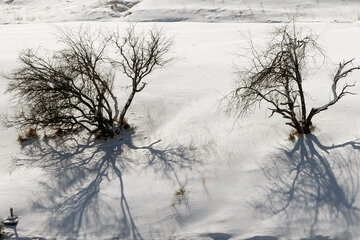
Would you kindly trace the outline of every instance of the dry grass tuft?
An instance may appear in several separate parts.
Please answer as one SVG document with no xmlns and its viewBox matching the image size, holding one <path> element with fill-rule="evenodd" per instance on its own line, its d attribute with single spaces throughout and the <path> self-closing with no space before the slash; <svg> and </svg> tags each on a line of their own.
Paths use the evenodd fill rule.
<svg viewBox="0 0 360 240">
<path fill-rule="evenodd" d="M 175 192 L 173 200 L 171 206 L 173 207 L 180 206 L 183 202 L 187 200 L 186 191 L 184 187 L 182 186 L 180 189 Z"/>
<path fill-rule="evenodd" d="M 19 135 L 17 140 L 22 144 L 23 143 L 27 141 L 34 140 L 34 139 L 38 139 L 39 137 L 36 130 L 37 129 L 31 128 L 24 134 L 26 135 L 21 135 L 21 134 Z"/>
<path fill-rule="evenodd" d="M 64 136 L 65 132 L 63 129 L 59 128 L 53 133 L 54 138 L 55 137 L 59 137 Z"/>
<path fill-rule="evenodd" d="M 131 129 L 131 128 L 130 124 L 125 120 L 127 119 L 124 119 L 122 127 L 123 129 L 127 130 Z"/>
<path fill-rule="evenodd" d="M 288 140 L 291 141 L 295 141 L 296 137 L 299 136 L 299 132 L 298 131 L 294 129 L 294 130 L 291 131 L 288 137 Z"/>
</svg>

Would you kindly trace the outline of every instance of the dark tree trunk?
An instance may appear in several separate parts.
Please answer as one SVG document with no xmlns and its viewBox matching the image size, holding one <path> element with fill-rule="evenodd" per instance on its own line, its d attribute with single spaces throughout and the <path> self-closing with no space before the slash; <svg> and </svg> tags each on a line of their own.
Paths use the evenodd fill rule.
<svg viewBox="0 0 360 240">
<path fill-rule="evenodd" d="M 136 93 L 136 91 L 132 91 L 132 92 L 129 97 L 120 115 L 119 122 L 119 124 L 120 128 L 124 126 L 125 122 L 125 116 L 127 111 L 130 106 L 133 99 Z"/>
</svg>

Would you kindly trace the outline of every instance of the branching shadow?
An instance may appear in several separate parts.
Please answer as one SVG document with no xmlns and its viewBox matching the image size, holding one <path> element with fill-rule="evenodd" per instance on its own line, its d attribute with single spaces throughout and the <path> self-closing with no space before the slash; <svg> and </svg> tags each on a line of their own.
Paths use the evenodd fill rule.
<svg viewBox="0 0 360 240">
<path fill-rule="evenodd" d="M 264 172 L 269 184 L 266 190 L 267 192 L 265 200 L 255 205 L 258 209 L 274 215 L 281 214 L 285 217 L 287 224 L 291 224 L 300 219 L 301 223 L 307 225 L 306 228 L 310 229 L 310 235 L 314 236 L 316 228 L 321 220 L 327 221 L 344 223 L 348 226 L 358 223 L 360 215 L 359 208 L 356 204 L 360 186 L 359 177 L 360 166 L 358 161 L 360 152 L 360 142 L 352 141 L 337 145 L 327 146 L 323 145 L 314 135 L 308 135 L 304 137 L 299 137 L 293 149 L 281 149 L 281 153 L 273 156 L 271 163 L 263 168 Z"/>
<path fill-rule="evenodd" d="M 201 163 L 200 160 L 196 160 L 196 153 L 191 151 L 186 147 L 182 145 L 181 146 L 173 147 L 174 144 L 170 144 L 162 148 L 156 148 L 155 146 L 163 140 L 160 139 L 146 146 L 135 146 L 131 141 L 128 145 L 129 148 L 139 151 L 140 150 L 145 151 L 144 158 L 139 162 L 147 168 L 153 168 L 156 172 L 161 173 L 164 177 L 169 178 L 174 178 L 180 186 L 181 188 L 184 184 L 177 173 L 184 169 L 189 170 L 193 172 L 198 170 L 196 167 Z"/>
<path fill-rule="evenodd" d="M 192 158 L 188 157 L 188 153 L 181 147 L 174 147 L 161 150 L 154 147 L 159 141 L 143 147 L 137 147 L 133 144 L 132 131 L 122 135 L 121 139 L 113 139 L 105 141 L 95 141 L 90 138 L 83 138 L 67 136 L 60 138 L 37 141 L 23 148 L 24 158 L 14 158 L 16 166 L 36 167 L 41 168 L 47 175 L 47 181 L 41 182 L 47 196 L 39 198 L 33 205 L 33 209 L 47 213 L 51 212 L 45 231 L 58 235 L 72 238 L 80 236 L 85 237 L 89 234 L 101 237 L 104 232 L 112 232 L 116 229 L 115 237 L 119 239 L 143 239 L 142 235 L 137 226 L 125 194 L 123 177 L 123 173 L 135 167 L 139 162 L 122 154 L 127 150 L 142 150 L 146 151 L 142 162 L 146 167 L 155 166 L 156 170 L 161 171 L 168 176 L 174 175 L 176 181 L 180 181 L 177 175 L 178 166 L 191 169 Z M 119 189 L 114 189 L 114 193 L 108 194 L 110 198 L 118 200 L 120 207 L 112 205 L 102 199 L 100 190 L 111 182 L 116 182 L 112 180 L 118 181 Z M 115 196 L 119 192 L 121 196 Z"/>
<path fill-rule="evenodd" d="M 167 179 L 174 179 L 179 189 L 175 189 L 171 205 L 175 215 L 174 216 L 178 224 L 182 224 L 184 216 L 186 216 L 191 208 L 190 205 L 189 196 L 186 191 L 185 188 L 187 178 L 186 173 L 190 172 L 192 175 L 199 173 L 201 161 L 197 157 L 197 151 L 192 151 L 186 146 L 182 145 L 175 147 L 173 143 L 163 146 L 160 145 L 162 141 L 161 139 L 147 145 L 141 146 L 137 146 L 131 142 L 127 143 L 129 148 L 138 152 L 143 152 L 142 157 L 138 162 L 146 169 L 151 169 L 155 171 L 155 173 L 160 174 Z"/>
</svg>

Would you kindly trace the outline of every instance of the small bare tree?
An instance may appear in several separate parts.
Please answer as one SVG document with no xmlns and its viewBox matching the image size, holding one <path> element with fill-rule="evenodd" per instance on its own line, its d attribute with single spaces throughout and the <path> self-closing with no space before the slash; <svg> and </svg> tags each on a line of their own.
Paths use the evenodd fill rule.
<svg viewBox="0 0 360 240">
<path fill-rule="evenodd" d="M 154 28 L 147 33 L 137 34 L 134 27 L 130 27 L 123 35 L 118 32 L 112 36 L 114 36 L 113 41 L 117 48 L 118 59 L 112 61 L 116 67 L 120 67 L 121 71 L 131 80 L 131 92 L 120 114 L 119 121 L 119 126 L 122 127 L 125 123 L 125 116 L 136 94 L 144 89 L 146 85 L 144 78 L 157 68 L 163 67 L 173 59 L 168 56 L 174 43 L 171 40 L 167 38 L 162 30 Z"/>
<path fill-rule="evenodd" d="M 45 55 L 31 49 L 22 51 L 19 58 L 22 65 L 7 77 L 9 81 L 8 91 L 13 94 L 13 101 L 22 108 L 13 114 L 9 119 L 10 124 L 24 128 L 28 127 L 41 128 L 58 128 L 64 130 L 72 130 L 80 127 L 92 132 L 100 131 L 103 136 L 113 135 L 119 113 L 117 100 L 112 91 L 113 87 L 114 75 L 104 52 L 110 43 L 110 39 L 104 39 L 100 32 L 93 34 L 87 28 L 76 32 L 68 30 L 59 32 L 59 40 L 65 46 L 60 50 Z"/>
<path fill-rule="evenodd" d="M 353 60 L 340 62 L 332 81 L 332 91 L 333 97 L 329 102 L 320 107 L 314 107 L 308 112 L 303 85 L 304 77 L 308 60 L 321 50 L 316 42 L 317 38 L 311 34 L 304 37 L 301 36 L 301 31 L 296 30 L 295 23 L 276 30 L 274 37 L 265 51 L 258 51 L 254 46 L 250 38 L 250 54 L 251 62 L 250 66 L 239 70 L 238 74 L 239 78 L 237 87 L 230 95 L 229 106 L 231 110 L 235 110 L 240 116 L 251 110 L 253 106 L 262 102 L 266 102 L 272 112 L 270 117 L 275 113 L 280 114 L 284 118 L 289 120 L 286 124 L 294 128 L 299 134 L 307 134 L 311 132 L 312 120 L 315 115 L 325 110 L 336 103 L 344 96 L 352 93 L 347 90 L 355 85 L 346 83 L 339 89 L 339 81 L 355 70 L 360 69 L 360 67 L 352 65 Z"/>
</svg>

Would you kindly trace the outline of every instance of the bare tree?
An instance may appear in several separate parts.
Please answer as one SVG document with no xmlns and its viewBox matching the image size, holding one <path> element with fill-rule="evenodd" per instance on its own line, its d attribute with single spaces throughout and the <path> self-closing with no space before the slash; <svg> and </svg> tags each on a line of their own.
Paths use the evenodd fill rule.
<svg viewBox="0 0 360 240">
<path fill-rule="evenodd" d="M 21 52 L 19 58 L 21 65 L 7 77 L 9 81 L 8 91 L 13 94 L 13 101 L 22 108 L 13 114 L 9 119 L 10 124 L 24 128 L 28 127 L 43 128 L 59 128 L 63 130 L 72 130 L 80 127 L 92 132 L 100 131 L 105 136 L 113 134 L 119 114 L 117 100 L 112 91 L 114 78 L 114 74 L 104 53 L 110 43 L 110 39 L 105 39 L 100 32 L 92 33 L 86 28 L 76 32 L 68 30 L 60 31 L 59 38 L 64 47 L 56 52 L 41 54 L 36 50 L 28 49 Z"/>
<path fill-rule="evenodd" d="M 122 127 L 125 123 L 125 116 L 136 94 L 144 89 L 146 85 L 144 78 L 157 68 L 163 67 L 173 59 L 168 56 L 173 44 L 173 43 L 170 39 L 166 38 L 165 33 L 161 30 L 154 28 L 146 34 L 145 33 L 137 34 L 134 27 L 130 27 L 123 35 L 118 32 L 112 36 L 114 36 L 113 41 L 117 48 L 118 59 L 113 60 L 113 64 L 121 69 L 124 74 L 131 80 L 131 92 L 120 114 L 119 121 L 119 126 Z"/>
<path fill-rule="evenodd" d="M 38 50 L 27 49 L 21 52 L 19 57 L 21 66 L 5 77 L 9 80 L 8 92 L 13 94 L 13 102 L 20 107 L 19 111 L 15 111 L 7 120 L 8 125 L 23 128 L 49 128 L 67 130 L 72 130 L 82 128 L 90 132 L 100 132 L 102 136 L 111 136 L 115 133 L 119 133 L 125 124 L 125 115 L 131 104 L 136 93 L 142 91 L 146 85 L 143 79 L 156 68 L 162 67 L 172 60 L 167 56 L 172 46 L 172 41 L 167 39 L 163 31 L 154 28 L 146 34 L 136 34 L 134 27 L 130 27 L 124 34 L 114 33 L 107 35 L 100 32 L 92 32 L 88 29 L 82 29 L 78 31 L 60 30 L 58 37 L 64 47 L 57 51 L 41 55 Z M 113 66 L 119 67 L 132 82 L 132 90 L 122 110 L 118 106 L 118 101 L 113 92 L 115 73 Z M 115 60 L 107 55 L 109 46 L 115 46 L 116 52 Z"/>
<path fill-rule="evenodd" d="M 353 94 L 348 90 L 355 85 L 345 83 L 338 89 L 339 81 L 355 70 L 360 69 L 360 67 L 352 65 L 353 60 L 340 62 L 332 81 L 332 99 L 327 103 L 319 107 L 313 107 L 309 112 L 307 108 L 305 94 L 303 87 L 304 77 L 308 60 L 316 55 L 316 51 L 322 53 L 318 45 L 316 36 L 309 34 L 303 37 L 301 31 L 297 31 L 295 24 L 276 29 L 274 37 L 265 50 L 266 51 L 258 51 L 254 46 L 250 38 L 250 66 L 239 70 L 238 74 L 239 78 L 237 87 L 231 94 L 230 102 L 229 106 L 231 110 L 235 110 L 240 116 L 251 110 L 253 106 L 262 102 L 266 102 L 272 112 L 270 117 L 275 113 L 279 114 L 289 121 L 286 124 L 294 128 L 299 134 L 307 134 L 311 132 L 312 122 L 313 117 L 338 102 L 341 98 L 347 94 Z"/>
</svg>

